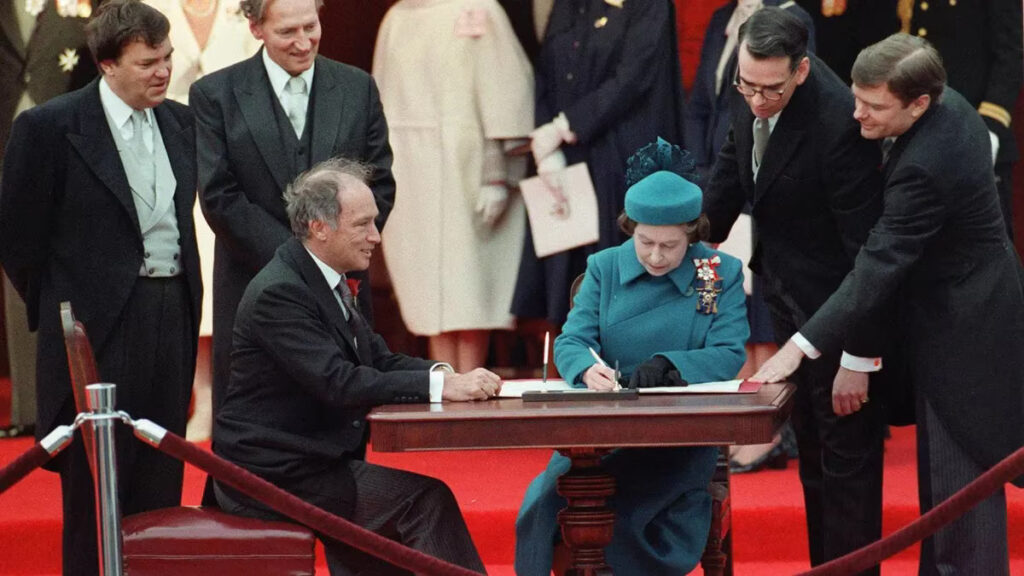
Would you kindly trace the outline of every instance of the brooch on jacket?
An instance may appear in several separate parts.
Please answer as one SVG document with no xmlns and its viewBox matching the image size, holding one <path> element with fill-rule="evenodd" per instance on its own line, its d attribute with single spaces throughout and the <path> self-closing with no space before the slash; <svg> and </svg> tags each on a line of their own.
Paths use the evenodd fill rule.
<svg viewBox="0 0 1024 576">
<path fill-rule="evenodd" d="M 721 262 L 720 256 L 716 255 L 710 258 L 697 258 L 693 260 L 696 269 L 697 297 L 696 310 L 704 314 L 713 314 L 718 312 L 717 305 L 718 295 L 722 292 L 721 285 L 722 280 L 716 270 Z"/>
</svg>

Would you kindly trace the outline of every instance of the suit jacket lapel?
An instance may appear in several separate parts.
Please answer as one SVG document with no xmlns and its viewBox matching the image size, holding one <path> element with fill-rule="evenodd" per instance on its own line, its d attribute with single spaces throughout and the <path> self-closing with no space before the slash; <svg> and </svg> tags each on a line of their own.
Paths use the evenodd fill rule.
<svg viewBox="0 0 1024 576">
<path fill-rule="evenodd" d="M 312 125 L 312 143 L 311 158 L 313 165 L 329 158 L 333 155 L 333 145 L 336 140 L 341 123 L 336 120 L 338 116 L 344 108 L 344 91 L 339 89 L 340 84 L 333 74 L 331 69 L 322 63 L 322 57 L 317 56 L 318 63 L 315 70 L 311 97 L 313 106 Z"/>
<path fill-rule="evenodd" d="M 813 86 L 816 82 L 813 65 L 804 86 L 797 86 L 793 95 L 781 113 L 771 135 L 755 184 L 755 202 L 770 190 L 773 183 L 787 165 L 801 143 L 812 112 L 817 109 L 818 104 L 815 97 L 816 90 Z M 752 143 L 752 124 L 746 128 Z"/>
<path fill-rule="evenodd" d="M 326 322 L 335 332 L 336 339 L 348 346 L 351 352 L 350 358 L 353 362 L 361 363 L 359 352 L 354 336 L 345 318 L 331 287 L 327 283 L 320 270 L 306 251 L 301 242 L 295 239 L 289 239 L 284 246 L 293 260 L 298 264 L 298 270 L 303 279 L 316 298 L 320 307 L 326 315 Z"/>
<path fill-rule="evenodd" d="M 736 161 L 741 183 L 745 190 L 748 199 L 753 201 L 754 184 L 753 179 L 752 152 L 753 148 L 752 125 L 754 117 L 744 100 L 737 98 L 739 104 L 733 104 L 733 126 L 732 130 L 736 153 Z"/>
<path fill-rule="evenodd" d="M 184 221 L 191 222 L 192 210 L 194 199 L 196 177 L 195 162 L 194 132 L 190 126 L 183 126 L 167 105 L 162 104 L 154 109 L 160 129 L 165 149 L 177 184 L 174 193 L 175 212 L 178 222 L 179 231 L 183 231 Z"/>
<path fill-rule="evenodd" d="M 136 231 L 141 230 L 129 183 L 99 97 L 99 79 L 97 78 L 87 86 L 78 110 L 80 134 L 68 133 L 67 137 L 86 165 L 90 169 L 121 203 L 132 221 Z"/>
<path fill-rule="evenodd" d="M 247 126 L 262 157 L 280 190 L 284 190 L 289 182 L 289 169 L 281 152 L 284 148 L 273 111 L 272 92 L 267 74 L 262 61 L 262 49 L 246 62 L 244 73 L 245 82 L 239 84 L 234 90 L 236 99 Z"/>
<path fill-rule="evenodd" d="M 24 2 L 16 0 L 8 0 L 10 1 L 0 2 L 0 29 L 10 45 L 15 51 L 23 62 L 26 58 L 26 45 L 22 37 L 17 15 L 14 10 L 24 9 Z"/>
</svg>

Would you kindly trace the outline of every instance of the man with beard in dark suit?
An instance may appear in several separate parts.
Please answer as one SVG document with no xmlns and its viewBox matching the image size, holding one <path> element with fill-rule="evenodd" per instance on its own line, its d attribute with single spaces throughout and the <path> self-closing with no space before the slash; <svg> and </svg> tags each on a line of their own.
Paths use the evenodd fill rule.
<svg viewBox="0 0 1024 576">
<path fill-rule="evenodd" d="M 135 0 L 109 0 L 86 28 L 89 48 L 103 75 L 83 88 L 23 112 L 15 122 L 8 145 L 0 192 L 0 260 L 27 306 L 29 326 L 38 332 L 38 436 L 45 435 L 56 424 L 71 424 L 75 410 L 59 314 L 59 303 L 68 300 L 89 334 L 102 381 L 118 384 L 117 407 L 137 418 L 149 418 L 177 434 L 183 434 L 194 373 L 202 289 L 192 213 L 196 179 L 193 117 L 187 107 L 165 99 L 171 68 L 168 20 L 158 11 Z M 89 575 L 98 573 L 94 495 L 91 472 L 80 438 L 52 463 L 60 473 L 63 504 L 63 574 Z M 183 464 L 135 441 L 127 427 L 117 429 L 117 455 L 121 508 L 125 515 L 180 504 Z"/>
<path fill-rule="evenodd" d="M 220 455 L 309 502 L 375 532 L 442 559 L 480 572 L 484 570 L 450 490 L 436 479 L 364 462 L 368 429 L 365 417 L 372 406 L 390 403 L 417 403 L 484 399 L 496 396 L 502 384 L 498 376 L 482 368 L 457 375 L 446 365 L 391 352 L 381 337 L 373 332 L 359 312 L 345 274 L 366 269 L 381 238 L 374 220 L 379 212 L 367 182 L 369 166 L 335 158 L 315 166 L 288 187 L 284 199 L 294 237 L 284 242 L 268 265 L 252 280 L 241 300 L 236 318 L 230 382 L 214 428 L 214 450 Z M 335 540 L 324 540 L 331 574 L 407 574 L 389 564 Z M 218 501 L 225 511 L 267 519 L 277 516 L 269 508 L 215 482 Z"/>
<path fill-rule="evenodd" d="M 314 164 L 332 157 L 343 156 L 371 163 L 374 168 L 371 184 L 379 210 L 377 225 L 382 229 L 394 202 L 395 186 L 391 171 L 392 154 L 377 88 L 371 77 L 359 69 L 318 56 L 321 30 L 318 12 L 323 0 L 243 0 L 240 5 L 254 36 L 265 44 L 254 57 L 206 76 L 193 84 L 189 100 L 196 113 L 200 205 L 215 235 L 213 357 L 213 410 L 215 420 L 228 382 L 232 331 L 236 309 L 247 284 L 290 236 L 288 222 L 281 196 L 287 184 Z M 369 282 L 364 280 L 359 294 L 360 310 L 372 321 Z"/>
<path fill-rule="evenodd" d="M 756 376 L 771 381 L 783 378 L 799 364 L 806 351 L 837 351 L 863 324 L 887 313 L 885 308 L 894 301 L 899 312 L 895 335 L 905 346 L 909 381 L 915 395 L 920 506 L 922 514 L 935 507 L 1024 444 L 1024 290 L 1019 259 L 1005 231 L 994 178 L 988 130 L 972 104 L 945 84 L 946 75 L 937 51 L 923 39 L 899 33 L 863 50 L 853 66 L 853 92 L 862 136 L 886 148 L 884 210 L 841 287 L 800 330 L 806 345 L 787 344 Z M 1005 493 L 1002 489 L 923 542 L 919 574 L 1009 574 Z M 855 414 L 869 397 L 866 375 L 841 368 L 835 377 L 836 413 Z M 1024 476 L 1014 482 L 1024 486 Z"/>
<path fill-rule="evenodd" d="M 61 94 L 83 87 L 96 76 L 96 66 L 88 56 L 84 28 L 94 8 L 91 2 L 71 4 L 72 9 L 61 3 L 0 0 L 0 165 L 14 119 L 21 112 Z M 0 350 L 0 354 L 7 353 L 10 361 L 12 390 L 11 399 L 10 430 L 0 430 L 0 436 L 30 434 L 36 420 L 35 388 L 36 338 L 28 329 L 25 306 L 14 287 L 4 278 L 4 325 L 6 329 L 7 351 Z"/>
<path fill-rule="evenodd" d="M 798 17 L 779 7 L 765 7 L 751 15 L 740 29 L 735 88 L 744 96 L 731 109 L 732 127 L 713 170 L 705 196 L 705 209 L 711 224 L 711 241 L 723 242 L 745 203 L 750 202 L 758 237 L 749 267 L 765 281 L 765 299 L 771 312 L 776 340 L 780 346 L 826 301 L 852 266 L 854 257 L 880 211 L 879 149 L 859 137 L 848 87 L 820 60 L 806 52 L 808 30 Z M 874 359 L 844 355 L 837 352 L 800 370 L 792 379 L 797 385 L 793 421 L 798 444 L 800 476 L 804 492 L 811 563 L 817 565 L 875 541 L 881 536 L 882 452 L 885 421 L 880 401 L 850 417 L 840 418 L 832 408 L 832 379 L 840 363 L 873 367 Z"/>
</svg>

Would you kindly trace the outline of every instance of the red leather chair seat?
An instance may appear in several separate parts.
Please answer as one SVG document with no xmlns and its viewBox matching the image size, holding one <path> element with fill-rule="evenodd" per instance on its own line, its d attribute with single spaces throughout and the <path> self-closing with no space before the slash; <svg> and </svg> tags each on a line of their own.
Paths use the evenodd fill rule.
<svg viewBox="0 0 1024 576">
<path fill-rule="evenodd" d="M 283 522 L 271 522 L 232 515 L 214 508 L 172 507 L 129 516 L 122 520 L 124 573 L 131 576 L 172 576 L 177 575 L 200 576 L 313 576 L 315 572 L 314 534 L 305 527 Z"/>
</svg>

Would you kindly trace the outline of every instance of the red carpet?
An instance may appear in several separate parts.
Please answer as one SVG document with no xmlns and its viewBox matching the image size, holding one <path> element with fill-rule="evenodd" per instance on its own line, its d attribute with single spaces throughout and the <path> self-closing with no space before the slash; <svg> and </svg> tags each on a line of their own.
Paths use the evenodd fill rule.
<svg viewBox="0 0 1024 576">
<path fill-rule="evenodd" d="M 507 451 L 451 452 L 401 454 L 370 453 L 370 461 L 440 477 L 450 485 L 457 496 L 475 540 L 492 576 L 510 576 L 514 543 L 513 525 L 518 504 L 529 481 L 547 462 L 549 451 Z M 737 574 L 770 575 L 791 574 L 807 567 L 801 494 L 794 461 L 787 470 L 733 476 L 733 530 Z M 58 574 L 60 567 L 60 500 L 57 476 L 38 470 L 0 497 L 0 576 Z M 890 532 L 917 518 L 913 428 L 893 428 L 893 438 L 887 443 L 885 489 L 885 531 Z M 1012 573 L 1024 575 L 1024 491 L 1008 487 Z M 883 564 L 883 576 L 916 575 L 916 547 Z M 29 447 L 31 439 L 0 440 L 0 468 Z M 203 477 L 196 471 L 187 469 L 184 504 L 197 504 L 200 498 Z M 6 418 L 5 386 L 0 381 L 0 417 Z"/>
</svg>

